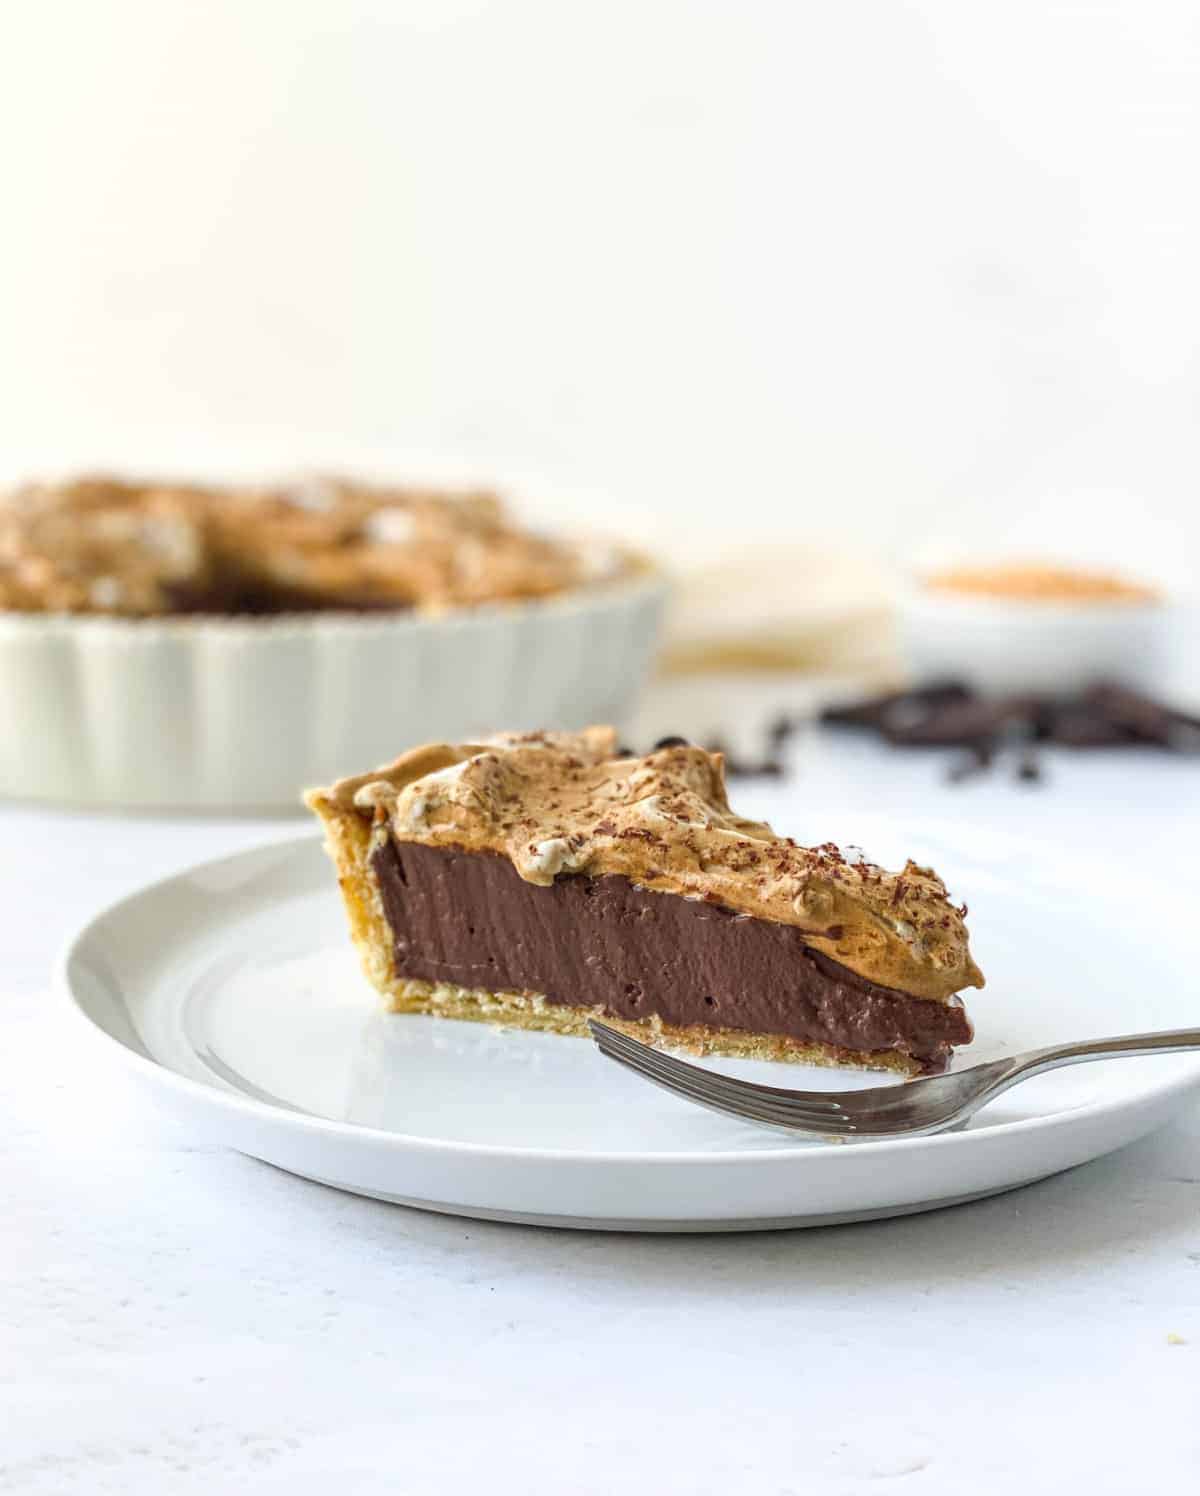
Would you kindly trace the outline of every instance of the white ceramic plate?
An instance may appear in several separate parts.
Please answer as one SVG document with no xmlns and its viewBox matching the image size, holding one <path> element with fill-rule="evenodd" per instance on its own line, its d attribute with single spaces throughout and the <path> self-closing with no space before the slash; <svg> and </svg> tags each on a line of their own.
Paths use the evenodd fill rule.
<svg viewBox="0 0 1200 1496">
<path fill-rule="evenodd" d="M 61 973 L 72 1003 L 98 1041 L 97 1060 L 120 1062 L 201 1135 L 317 1181 L 380 1198 L 452 1213 L 565 1226 L 649 1230 L 764 1229 L 906 1213 L 969 1199 L 1028 1183 L 1126 1144 L 1164 1121 L 1200 1083 L 1200 1057 L 1183 1055 L 1090 1064 L 1042 1076 L 1002 1096 L 962 1134 L 843 1145 L 799 1143 L 693 1107 L 606 1062 L 586 1041 L 381 1013 L 351 953 L 330 866 L 316 838 L 305 837 L 211 862 L 138 892 L 94 919 L 69 946 Z M 1059 1040 L 1196 1023 L 1198 999 L 1181 978 L 1189 968 L 1191 913 L 1168 887 L 1131 906 L 1125 882 L 1104 865 L 973 832 L 970 856 L 953 832 L 915 836 L 881 828 L 870 847 L 879 860 L 895 862 L 905 848 L 929 859 L 972 899 L 975 950 L 991 980 L 970 1002 L 978 1032 L 971 1061 Z M 875 1076 L 728 1060 L 721 1068 L 777 1084 L 830 1088 L 881 1083 Z M 1152 940 L 1138 927 L 1153 919 Z"/>
</svg>

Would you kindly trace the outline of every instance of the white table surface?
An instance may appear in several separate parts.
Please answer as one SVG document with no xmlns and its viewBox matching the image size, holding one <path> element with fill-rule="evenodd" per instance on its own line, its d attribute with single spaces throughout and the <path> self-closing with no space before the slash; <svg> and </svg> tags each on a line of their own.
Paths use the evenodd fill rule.
<svg viewBox="0 0 1200 1496">
<path fill-rule="evenodd" d="M 1192 1492 L 1200 1466 L 1200 1119 L 1196 1111 L 1121 1154 L 991 1201 L 896 1221 L 758 1236 L 646 1237 L 572 1233 L 438 1217 L 340 1194 L 195 1140 L 94 1062 L 48 983 L 52 954 L 75 925 L 110 898 L 190 862 L 287 833 L 289 823 L 90 815 L 8 806 L 0 810 L 3 928 L 0 1196 L 0 1492 L 22 1496 L 244 1492 L 355 1493 L 789 1493 Z M 1140 755 L 1060 758 L 1043 787 L 1020 787 L 1005 773 L 953 789 L 939 783 L 938 761 L 841 741 L 801 743 L 798 775 L 783 788 L 749 785 L 737 798 L 751 812 L 791 802 L 796 822 L 827 818 L 829 834 L 853 843 L 855 821 L 877 805 L 989 823 L 1111 857 L 1129 844 L 1183 876 L 1200 834 L 1200 765 Z"/>
</svg>

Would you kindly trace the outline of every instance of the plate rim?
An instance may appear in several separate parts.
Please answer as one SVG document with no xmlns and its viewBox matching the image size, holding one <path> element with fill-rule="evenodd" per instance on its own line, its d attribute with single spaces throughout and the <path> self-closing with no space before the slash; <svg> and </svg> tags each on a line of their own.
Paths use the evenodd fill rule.
<svg viewBox="0 0 1200 1496">
<path fill-rule="evenodd" d="M 856 1141 L 848 1145 L 816 1147 L 813 1141 L 771 1149 L 747 1149 L 610 1151 L 474 1142 L 404 1133 L 285 1108 L 188 1076 L 149 1054 L 140 1054 L 94 1019 L 72 982 L 72 966 L 84 956 L 88 941 L 100 938 L 101 928 L 137 903 L 202 874 L 273 851 L 300 857 L 307 850 L 323 849 L 323 835 L 317 830 L 264 840 L 223 855 L 202 859 L 142 884 L 96 910 L 61 945 L 53 967 L 53 989 L 92 1040 L 150 1082 L 178 1091 L 200 1104 L 318 1136 L 364 1141 L 402 1151 L 420 1150 L 459 1157 L 505 1158 L 534 1163 L 671 1168 L 695 1166 L 805 1163 L 810 1168 L 828 1167 L 814 1161 L 855 1157 L 873 1159 L 929 1150 L 958 1151 L 982 1146 L 984 1138 L 999 1144 L 1027 1133 L 1051 1131 L 1087 1123 L 1094 1118 L 1115 1116 L 1150 1101 L 1165 1105 L 1200 1085 L 1200 1053 L 1170 1081 L 1137 1087 L 1116 1100 L 1104 1099 L 1049 1113 L 958 1132 Z"/>
</svg>

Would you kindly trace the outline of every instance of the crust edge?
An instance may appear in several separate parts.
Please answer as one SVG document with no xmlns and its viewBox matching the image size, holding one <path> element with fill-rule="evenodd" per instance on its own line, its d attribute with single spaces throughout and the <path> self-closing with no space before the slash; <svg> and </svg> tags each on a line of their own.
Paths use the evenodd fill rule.
<svg viewBox="0 0 1200 1496">
<path fill-rule="evenodd" d="M 496 1027 L 536 1031 L 589 1038 L 588 1020 L 594 1018 L 658 1048 L 679 1049 L 695 1056 L 707 1055 L 808 1064 L 826 1067 L 892 1071 L 909 1077 L 925 1073 L 921 1062 L 898 1051 L 855 1051 L 822 1043 L 703 1025 L 676 1026 L 664 1023 L 656 1014 L 638 1022 L 614 1017 L 599 1007 L 579 1007 L 550 1002 L 543 994 L 528 992 L 494 992 L 404 978 L 390 980 L 384 993 L 390 1012 L 428 1014 L 443 1018 L 487 1023 Z"/>
</svg>

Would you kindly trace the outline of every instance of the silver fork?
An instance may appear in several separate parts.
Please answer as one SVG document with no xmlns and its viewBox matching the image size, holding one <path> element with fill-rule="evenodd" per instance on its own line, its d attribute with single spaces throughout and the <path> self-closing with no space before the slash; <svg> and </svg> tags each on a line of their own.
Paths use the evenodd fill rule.
<svg viewBox="0 0 1200 1496">
<path fill-rule="evenodd" d="M 929 1135 L 958 1126 L 1002 1092 L 1026 1078 L 1063 1066 L 1095 1060 L 1200 1049 L 1200 1028 L 1138 1034 L 1042 1048 L 936 1077 L 862 1090 L 828 1092 L 792 1090 L 743 1081 L 702 1068 L 655 1049 L 606 1024 L 589 1019 L 589 1028 L 602 1053 L 634 1072 L 688 1100 L 717 1111 L 774 1128 L 838 1139 Z"/>
</svg>

